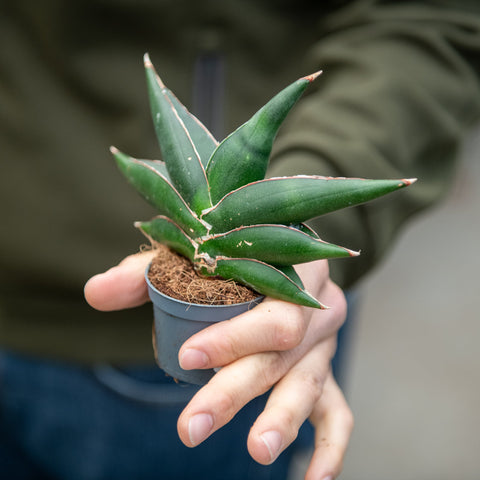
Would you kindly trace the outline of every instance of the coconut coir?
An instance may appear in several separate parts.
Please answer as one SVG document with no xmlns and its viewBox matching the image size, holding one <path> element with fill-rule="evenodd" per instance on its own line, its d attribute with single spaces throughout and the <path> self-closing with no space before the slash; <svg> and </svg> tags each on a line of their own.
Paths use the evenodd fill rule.
<svg viewBox="0 0 480 480">
<path fill-rule="evenodd" d="M 235 282 L 215 277 L 202 277 L 197 274 L 189 260 L 163 245 L 155 245 L 156 255 L 152 261 L 148 274 L 149 281 L 161 292 L 176 299 L 189 303 L 216 305 L 228 305 L 250 301 L 256 298 L 260 295 L 248 287 Z"/>
</svg>

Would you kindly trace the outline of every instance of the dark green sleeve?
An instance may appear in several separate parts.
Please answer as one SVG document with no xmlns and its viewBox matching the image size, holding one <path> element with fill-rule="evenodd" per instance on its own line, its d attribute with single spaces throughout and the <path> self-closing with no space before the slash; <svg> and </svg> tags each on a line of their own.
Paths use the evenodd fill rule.
<svg viewBox="0 0 480 480">
<path fill-rule="evenodd" d="M 438 6 L 426 6 L 418 2 L 389 2 L 388 6 L 376 6 L 371 2 L 356 2 L 356 9 L 343 11 L 334 18 L 330 17 L 322 27 L 326 32 L 308 54 L 312 71 L 321 68 L 324 72 L 287 120 L 272 157 L 270 176 L 301 173 L 372 178 L 405 178 L 418 177 L 419 181 L 413 186 L 367 205 L 328 215 L 314 220 L 313 225 L 323 238 L 363 252 L 358 258 L 330 262 L 333 278 L 344 287 L 349 287 L 375 264 L 388 249 L 402 224 L 413 214 L 438 201 L 448 189 L 454 175 L 456 151 L 465 133 L 480 114 L 480 91 L 478 73 L 480 57 L 480 12 L 460 10 L 461 0 L 448 9 L 445 2 L 438 2 Z"/>
</svg>

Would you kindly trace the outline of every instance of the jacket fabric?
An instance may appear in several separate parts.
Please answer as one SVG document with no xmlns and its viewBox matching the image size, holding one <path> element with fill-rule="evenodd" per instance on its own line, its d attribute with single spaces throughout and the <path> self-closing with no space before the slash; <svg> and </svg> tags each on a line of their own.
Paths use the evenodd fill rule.
<svg viewBox="0 0 480 480">
<path fill-rule="evenodd" d="M 106 269 L 147 241 L 132 227 L 135 220 L 150 218 L 154 213 L 117 171 L 108 149 L 111 144 L 139 158 L 159 158 L 159 151 L 151 122 L 142 63 L 143 54 L 148 51 L 163 81 L 221 138 L 243 123 L 275 93 L 298 78 L 321 69 L 324 74 L 313 83 L 282 125 L 272 153 L 270 175 L 311 174 L 376 178 L 420 178 L 414 186 L 373 203 L 318 218 L 312 223 L 323 239 L 363 251 L 359 258 L 330 261 L 333 278 L 346 289 L 353 286 L 385 255 L 405 221 L 415 213 L 438 201 L 445 193 L 455 172 L 455 153 L 465 133 L 480 115 L 480 11 L 476 1 L 377 1 L 371 0 L 310 2 L 278 0 L 213 0 L 198 2 L 183 0 L 101 0 L 41 1 L 0 2 L 0 203 L 2 223 L 0 234 L 0 346 L 21 352 L 89 363 L 99 361 L 119 363 L 152 362 L 150 305 L 124 312 L 100 313 L 90 308 L 83 299 L 83 285 L 90 276 Z"/>
</svg>

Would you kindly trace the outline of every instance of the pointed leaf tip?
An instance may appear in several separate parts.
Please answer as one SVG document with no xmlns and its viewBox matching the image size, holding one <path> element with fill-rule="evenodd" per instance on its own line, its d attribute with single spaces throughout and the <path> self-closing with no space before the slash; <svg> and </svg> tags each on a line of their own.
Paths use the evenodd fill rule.
<svg viewBox="0 0 480 480">
<path fill-rule="evenodd" d="M 114 146 L 110 146 L 110 148 L 109 149 L 112 154 L 115 155 L 119 153 L 119 150 Z"/>
<path fill-rule="evenodd" d="M 408 179 L 403 179 L 402 181 L 405 186 L 409 186 L 417 182 L 418 179 L 416 178 L 412 178 Z"/>
<path fill-rule="evenodd" d="M 209 159 L 206 169 L 212 202 L 217 203 L 223 197 L 232 191 L 250 183 L 264 179 L 266 172 L 274 140 L 283 121 L 310 83 L 320 72 L 309 77 L 300 78 L 282 90 L 255 113 L 250 119 L 231 134 L 221 143 Z"/>
<path fill-rule="evenodd" d="M 150 59 L 149 53 L 145 53 L 144 56 L 144 66 L 146 70 L 150 70 L 154 73 L 154 77 L 162 89 L 166 87 L 156 71 L 153 64 Z"/>
<path fill-rule="evenodd" d="M 324 71 L 320 70 L 316 72 L 307 76 L 303 77 L 303 78 L 311 83 L 312 82 L 318 78 L 323 72 Z"/>
</svg>

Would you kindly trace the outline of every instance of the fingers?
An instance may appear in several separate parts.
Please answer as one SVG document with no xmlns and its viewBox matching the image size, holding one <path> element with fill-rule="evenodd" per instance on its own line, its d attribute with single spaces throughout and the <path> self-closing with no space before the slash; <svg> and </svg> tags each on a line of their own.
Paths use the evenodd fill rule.
<svg viewBox="0 0 480 480">
<path fill-rule="evenodd" d="M 331 358 L 335 350 L 336 329 L 343 323 L 346 312 L 344 295 L 337 286 L 329 282 L 325 290 L 325 294 L 330 304 L 339 307 L 328 310 L 315 311 L 306 329 L 302 340 L 297 347 L 281 351 L 265 351 L 240 357 L 222 368 L 209 383 L 198 392 L 180 416 L 178 423 L 178 432 L 181 439 L 188 447 L 196 446 L 229 421 L 250 400 L 265 392 L 275 385 L 265 411 L 256 422 L 249 437 L 249 450 L 254 459 L 262 463 L 271 463 L 281 451 L 293 441 L 301 425 L 310 414 L 322 392 L 323 384 L 328 374 Z M 334 332 L 328 337 L 320 340 L 318 335 L 322 330 L 323 324 L 327 324 Z M 232 350 L 232 354 L 238 353 L 236 345 Z M 273 300 L 269 308 L 274 308 Z M 260 331 L 258 325 L 254 332 Z M 243 330 L 250 331 L 249 327 Z"/>
<path fill-rule="evenodd" d="M 303 340 L 311 314 L 308 309 L 282 301 L 266 298 L 262 303 L 250 311 L 226 321 L 211 326 L 195 335 L 185 342 L 179 353 L 179 363 L 183 369 L 212 368 L 226 365 L 240 358 L 257 352 L 274 351 L 282 351 L 294 348 Z"/>
<path fill-rule="evenodd" d="M 273 384 L 277 382 L 299 358 L 299 353 L 296 349 L 285 352 L 266 352 L 244 357 L 221 369 L 193 398 L 183 411 L 178 420 L 177 427 L 180 438 L 184 444 L 190 447 L 196 446 L 221 427 L 228 423 L 239 410 L 251 400 L 269 390 Z"/>
<path fill-rule="evenodd" d="M 196 446 L 204 440 L 216 430 L 229 422 L 238 411 L 252 399 L 264 393 L 283 378 L 273 391 L 273 405 L 288 404 L 284 411 L 288 410 L 292 398 L 291 407 L 295 408 L 296 398 L 289 394 L 291 387 L 304 399 L 305 408 L 301 413 L 299 422 L 292 423 L 292 431 L 295 436 L 299 427 L 308 416 L 319 395 L 335 349 L 335 336 L 319 343 L 310 330 L 314 322 L 311 321 L 303 342 L 295 348 L 284 351 L 272 351 L 258 353 L 242 357 L 221 369 L 206 386 L 195 395 L 179 417 L 178 430 L 181 440 L 188 446 Z M 196 415 L 208 416 L 210 421 L 201 423 L 210 429 L 192 432 L 192 425 L 196 423 Z M 273 426 L 282 420 L 271 415 L 264 418 L 270 419 Z M 288 386 L 275 393 L 283 381 Z M 266 458 L 261 452 L 255 459 L 261 461 Z M 286 444 L 292 441 L 291 435 L 285 435 Z M 332 310 L 320 312 L 325 315 L 333 315 Z M 266 431 L 264 428 L 260 434 Z"/>
<path fill-rule="evenodd" d="M 319 478 L 318 473 L 334 476 L 338 474 L 351 430 L 348 407 L 333 379 L 324 386 L 335 345 L 336 331 L 344 321 L 346 309 L 345 299 L 340 289 L 328 279 L 328 264 L 324 261 L 298 267 L 307 289 L 333 308 L 323 311 L 301 307 L 277 300 L 267 299 L 253 310 L 231 320 L 212 326 L 189 339 L 182 347 L 179 357 L 183 368 L 200 368 L 223 367 L 206 386 L 197 393 L 179 417 L 178 430 L 181 440 L 188 446 L 196 446 L 229 421 L 246 403 L 275 386 L 265 410 L 252 428 L 248 444 L 251 455 L 261 463 L 270 463 L 294 440 L 301 425 L 313 409 L 313 422 L 318 432 L 315 452 L 308 472 L 309 478 Z M 141 305 L 149 299 L 143 273 L 155 252 L 145 252 L 128 257 L 117 266 L 90 279 L 85 286 L 85 296 L 90 306 L 105 311 L 122 309 Z"/>
<path fill-rule="evenodd" d="M 86 284 L 84 290 L 84 294 L 87 301 L 93 308 L 103 311 L 112 311 L 139 306 L 148 301 L 148 297 L 147 286 L 144 279 L 145 269 L 156 253 L 153 251 L 147 251 L 126 257 L 120 264 L 110 269 L 105 272 L 94 276 Z"/>
<path fill-rule="evenodd" d="M 315 326 L 309 333 L 315 342 L 328 337 L 338 330 L 345 318 L 346 304 L 343 292 L 328 279 L 328 270 L 325 263 L 320 263 L 320 270 L 317 269 L 316 279 L 312 278 L 313 283 L 319 283 L 315 289 L 320 291 L 319 296 L 331 306 L 330 310 L 316 310 L 269 298 L 253 309 L 228 321 L 218 323 L 198 333 L 185 342 L 179 353 L 179 361 L 182 369 L 212 368 L 226 365 L 244 356 L 259 352 L 276 351 L 285 351 L 299 346 L 304 340 L 306 332 L 313 318 Z M 306 270 L 310 273 L 316 269 Z"/>
<path fill-rule="evenodd" d="M 354 424 L 353 415 L 331 372 L 324 386 L 323 393 L 310 418 L 316 429 L 315 438 L 315 449 L 306 475 L 305 480 L 332 480 L 338 477 L 342 469 L 343 461 Z"/>
<path fill-rule="evenodd" d="M 314 457 L 316 462 L 324 461 L 319 468 L 314 467 L 312 471 L 322 473 L 328 466 L 333 474 L 338 474 L 351 430 L 348 423 L 351 415 L 347 405 L 330 371 L 330 363 L 336 348 L 336 329 L 330 338 L 314 344 L 275 386 L 270 396 L 264 411 L 258 418 L 251 430 L 248 441 L 248 448 L 251 455 L 258 463 L 271 464 L 284 449 L 294 441 L 302 424 L 317 409 L 315 426 L 323 435 L 325 419 L 331 420 L 327 425 L 326 438 L 330 437 L 332 432 L 340 437 L 331 444 L 335 445 L 326 461 L 318 456 Z M 328 287 L 326 294 L 331 304 L 338 308 L 324 312 L 316 312 L 310 323 L 305 337 L 312 337 L 320 321 L 315 317 L 326 312 L 337 320 L 328 322 L 338 327 L 342 324 L 346 314 L 346 304 L 344 296 L 340 289 L 332 283 Z M 314 478 L 322 479 L 328 475 L 318 476 Z M 340 424 L 344 421 L 345 425 Z"/>
<path fill-rule="evenodd" d="M 258 462 L 262 464 L 269 464 L 276 460 L 279 454 L 294 441 L 301 426 L 311 413 L 315 405 L 321 396 L 329 370 L 330 360 L 334 353 L 336 344 L 335 337 L 318 345 L 306 354 L 281 380 L 274 388 L 262 413 L 257 419 L 250 432 L 247 445 L 250 455 Z"/>
<path fill-rule="evenodd" d="M 310 414 L 310 419 L 316 430 L 315 437 L 315 449 L 306 476 L 306 480 L 332 480 L 340 474 L 353 426 L 353 416 L 340 389 L 336 383 L 331 372 L 323 372 L 312 375 L 310 370 L 306 370 L 303 375 L 292 376 L 293 369 L 274 389 L 267 403 L 265 410 L 252 427 L 248 441 L 248 448 L 252 457 L 261 464 L 269 464 L 276 460 L 279 454 L 295 440 L 298 430 Z M 300 367 L 301 361 L 295 370 L 303 369 L 306 365 Z M 315 354 L 309 360 L 314 361 Z"/>
</svg>

